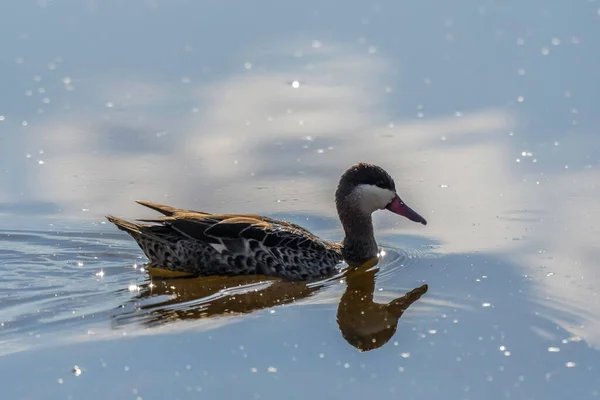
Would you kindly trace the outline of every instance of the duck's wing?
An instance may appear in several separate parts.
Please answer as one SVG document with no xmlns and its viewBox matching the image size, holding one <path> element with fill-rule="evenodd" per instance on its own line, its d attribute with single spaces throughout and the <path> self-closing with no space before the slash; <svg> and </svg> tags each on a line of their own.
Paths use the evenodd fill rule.
<svg viewBox="0 0 600 400">
<path fill-rule="evenodd" d="M 215 228 L 217 234 L 224 231 L 226 237 L 230 237 L 236 233 L 240 229 L 244 231 L 258 228 L 262 230 L 272 228 L 277 231 L 288 230 L 297 234 L 299 233 L 316 238 L 312 233 L 305 228 L 293 223 L 253 214 L 211 214 L 206 212 L 193 210 L 181 209 L 165 205 L 142 200 L 136 200 L 137 203 L 154 210 L 168 217 L 175 217 L 176 220 L 186 220 L 190 219 L 200 225 L 202 230 L 206 224 L 214 225 L 217 224 L 223 224 Z M 168 219 L 161 219 L 139 220 L 149 222 L 158 222 L 163 223 Z M 244 227 L 244 223 L 252 225 Z M 182 225 L 189 225 L 184 222 Z M 193 227 L 198 228 L 198 226 Z"/>
<path fill-rule="evenodd" d="M 136 200 L 137 203 L 154 210 L 166 216 L 171 216 L 178 214 L 209 216 L 215 216 L 209 213 L 201 211 L 182 209 L 177 208 L 166 205 L 151 202 L 142 200 Z M 310 233 L 304 228 L 296 224 L 284 221 L 274 219 L 253 214 L 222 214 L 219 216 L 229 216 L 246 217 L 261 220 L 276 225 L 281 225 Z"/>
<path fill-rule="evenodd" d="M 245 253 L 250 249 L 244 244 L 253 241 L 259 242 L 266 248 L 285 247 L 295 249 L 307 248 L 317 243 L 325 245 L 323 241 L 305 229 L 295 224 L 251 214 L 210 214 L 193 211 L 181 210 L 172 210 L 171 215 L 166 216 L 155 219 L 143 219 L 138 221 L 156 223 L 172 229 L 192 240 L 208 243 L 221 252 L 227 250 L 233 254 Z"/>
<path fill-rule="evenodd" d="M 151 202 L 142 200 L 136 200 L 136 203 L 142 205 L 158 212 L 166 216 L 172 216 L 177 213 L 193 213 L 203 215 L 210 215 L 207 213 L 198 211 L 182 209 L 177 208 L 166 205 Z"/>
</svg>

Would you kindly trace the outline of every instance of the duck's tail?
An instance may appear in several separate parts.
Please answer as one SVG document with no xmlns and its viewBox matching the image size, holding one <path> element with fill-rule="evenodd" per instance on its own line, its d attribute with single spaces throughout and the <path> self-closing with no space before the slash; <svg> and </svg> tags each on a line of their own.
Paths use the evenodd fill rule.
<svg viewBox="0 0 600 400">
<path fill-rule="evenodd" d="M 171 229 L 162 225 L 151 225 L 131 222 L 114 216 L 108 215 L 107 220 L 115 225 L 119 229 L 125 232 L 131 236 L 146 256 L 152 266 L 169 269 L 169 260 L 173 252 L 173 248 L 178 238 L 173 233 Z"/>
<path fill-rule="evenodd" d="M 121 230 L 126 232 L 131 235 L 142 235 L 142 224 L 133 223 L 117 217 L 110 215 L 106 216 L 107 220 L 117 226 L 117 228 Z"/>
<path fill-rule="evenodd" d="M 159 242 L 163 244 L 171 245 L 177 239 L 177 235 L 173 236 L 173 230 L 167 226 L 137 223 L 128 221 L 111 215 L 106 216 L 107 220 L 115 225 L 119 229 L 129 234 L 140 246 L 145 253 L 146 251 L 145 246 L 150 242 Z"/>
</svg>

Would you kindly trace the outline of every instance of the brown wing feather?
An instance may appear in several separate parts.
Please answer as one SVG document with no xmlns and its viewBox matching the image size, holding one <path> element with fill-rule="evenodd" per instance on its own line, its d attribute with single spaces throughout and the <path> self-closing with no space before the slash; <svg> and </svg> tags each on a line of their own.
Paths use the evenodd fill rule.
<svg viewBox="0 0 600 400">
<path fill-rule="evenodd" d="M 240 218 L 251 220 L 253 224 L 258 224 L 265 223 L 275 225 L 280 225 L 308 233 L 311 233 L 301 226 L 285 221 L 277 220 L 267 217 L 254 214 L 212 214 L 200 211 L 181 209 L 165 205 L 142 200 L 135 200 L 139 204 L 145 206 L 161 213 L 166 216 L 175 216 L 179 218 L 201 219 L 208 218 L 221 221 Z M 140 219 L 139 221 L 156 222 L 153 220 L 144 220 Z"/>
<path fill-rule="evenodd" d="M 265 232 L 272 228 L 272 225 L 264 221 L 246 216 L 216 215 L 212 215 L 202 216 L 185 214 L 172 217 L 165 217 L 160 219 L 161 222 L 170 226 L 174 229 L 191 238 L 211 242 L 222 239 L 234 239 L 244 237 L 261 237 L 260 232 Z M 248 232 L 244 236 L 243 232 Z"/>
<path fill-rule="evenodd" d="M 176 214 L 183 213 L 191 213 L 205 215 L 210 215 L 207 213 L 198 211 L 182 209 L 177 208 L 166 205 L 151 202 L 142 200 L 136 200 L 136 204 L 137 203 L 144 206 L 154 210 L 166 216 L 172 216 Z"/>
<path fill-rule="evenodd" d="M 212 214 L 191 210 L 180 209 L 168 206 L 145 201 L 136 201 L 140 204 L 162 213 L 164 217 L 152 219 L 141 219 L 137 221 L 156 223 L 168 226 L 184 235 L 197 240 L 212 242 L 222 239 L 250 238 L 262 241 L 266 238 L 271 242 L 282 243 L 298 239 L 297 234 L 306 239 L 319 240 L 316 236 L 301 226 L 292 223 L 254 214 Z"/>
</svg>

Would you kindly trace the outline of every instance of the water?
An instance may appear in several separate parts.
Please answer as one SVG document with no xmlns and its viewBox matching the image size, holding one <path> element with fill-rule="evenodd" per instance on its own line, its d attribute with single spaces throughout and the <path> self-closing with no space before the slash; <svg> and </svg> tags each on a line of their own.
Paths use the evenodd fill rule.
<svg viewBox="0 0 600 400">
<path fill-rule="evenodd" d="M 3 399 L 218 398 L 354 398 L 376 397 L 478 399 L 592 399 L 600 396 L 600 308 L 597 289 L 599 166 L 598 103 L 599 16 L 597 2 L 530 1 L 526 4 L 471 1 L 448 5 L 444 2 L 300 3 L 38 1 L 2 4 L 0 80 L 0 375 Z M 376 267 L 306 286 L 261 279 L 156 280 L 147 276 L 142 253 L 130 238 L 103 221 L 106 213 L 133 219 L 154 215 L 133 202 L 141 199 L 212 212 L 254 212 L 298 223 L 331 240 L 342 236 L 331 198 L 340 172 L 357 161 L 376 162 L 394 175 L 401 197 L 430 222 L 426 228 L 381 211 L 375 215 L 377 238 L 386 252 Z"/>
</svg>

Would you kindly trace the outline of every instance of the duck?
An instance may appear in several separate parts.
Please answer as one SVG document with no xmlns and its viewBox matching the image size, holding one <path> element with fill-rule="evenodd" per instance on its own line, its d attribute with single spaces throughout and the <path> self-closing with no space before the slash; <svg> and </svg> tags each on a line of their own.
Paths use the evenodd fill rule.
<svg viewBox="0 0 600 400">
<path fill-rule="evenodd" d="M 136 220 L 132 222 L 110 215 L 105 217 L 119 229 L 129 234 L 136 242 L 148 259 L 148 270 L 162 271 L 180 276 L 186 275 L 199 276 L 263 275 L 298 281 L 315 280 L 335 275 L 343 261 L 350 265 L 359 265 L 377 256 L 379 250 L 374 234 L 372 214 L 379 210 L 385 210 L 426 226 L 427 221 L 403 201 L 397 192 L 394 180 L 381 166 L 360 162 L 347 169 L 341 176 L 335 192 L 335 207 L 345 235 L 340 243 L 320 238 L 304 228 L 294 223 L 253 214 L 212 214 L 206 212 L 182 209 L 142 200 L 136 202 L 163 215 L 157 218 Z"/>
</svg>

